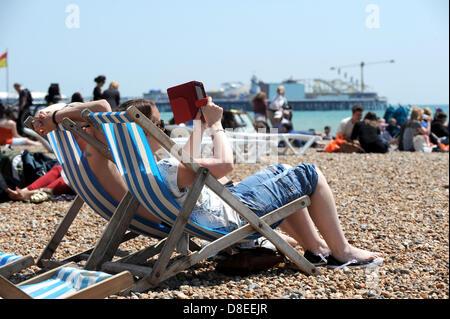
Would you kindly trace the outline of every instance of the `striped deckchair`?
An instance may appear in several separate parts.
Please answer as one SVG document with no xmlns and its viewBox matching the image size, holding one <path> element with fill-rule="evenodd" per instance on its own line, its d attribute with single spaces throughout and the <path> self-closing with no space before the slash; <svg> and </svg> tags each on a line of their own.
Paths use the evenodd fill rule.
<svg viewBox="0 0 450 319">
<path fill-rule="evenodd" d="M 16 286 L 0 275 L 0 297 L 4 298 L 23 299 L 85 299 L 104 298 L 130 288 L 133 284 L 134 280 L 131 274 L 127 271 L 122 272 L 114 276 L 103 272 L 91 271 L 80 269 L 72 263 L 52 270 L 23 282 Z"/>
<path fill-rule="evenodd" d="M 29 255 L 25 256 L 20 256 L 2 252 L 0 252 L 0 275 L 4 277 L 9 278 L 11 275 L 31 266 L 34 265 L 34 261 L 33 257 Z"/>
<path fill-rule="evenodd" d="M 279 221 L 309 204 L 309 196 L 304 196 L 265 216 L 260 218 L 244 205 L 205 169 L 192 160 L 182 149 L 158 128 L 146 117 L 134 107 L 130 107 L 126 112 L 90 113 L 90 117 L 94 122 L 101 124 L 115 162 L 129 190 L 143 206 L 153 213 L 160 219 L 173 226 L 169 237 L 151 273 L 146 276 L 133 287 L 134 290 L 143 291 L 208 257 L 240 241 L 255 237 L 256 232 L 264 236 L 301 269 L 310 274 L 318 272 L 315 267 L 311 264 L 276 233 L 272 229 L 269 225 L 277 224 Z M 230 233 L 208 228 L 193 221 L 189 217 L 204 185 L 209 187 L 231 207 L 250 223 Z M 195 179 L 183 207 L 179 206 L 167 188 L 160 174 L 151 149 L 145 135 L 144 130 L 159 142 L 161 146 L 168 151 L 196 174 Z M 183 230 L 211 242 L 202 249 L 174 262 L 166 270 L 171 254 Z"/>
<path fill-rule="evenodd" d="M 130 193 L 126 194 L 119 204 L 109 194 L 104 191 L 77 144 L 74 134 L 65 128 L 64 124 L 59 124 L 57 128 L 47 135 L 47 139 L 58 161 L 63 168 L 71 187 L 78 195 L 66 215 L 36 263 L 40 266 L 53 266 L 71 261 L 78 261 L 88 256 L 85 268 L 91 270 L 98 269 L 101 263 L 112 258 L 120 243 L 135 237 L 139 234 L 157 239 L 166 238 L 170 230 L 168 226 L 161 225 L 134 214 L 138 204 Z M 51 257 L 83 204 L 87 203 L 97 214 L 109 221 L 107 227 L 95 248 L 76 255 L 59 262 L 50 261 Z M 123 236 L 127 228 L 131 231 Z"/>
</svg>

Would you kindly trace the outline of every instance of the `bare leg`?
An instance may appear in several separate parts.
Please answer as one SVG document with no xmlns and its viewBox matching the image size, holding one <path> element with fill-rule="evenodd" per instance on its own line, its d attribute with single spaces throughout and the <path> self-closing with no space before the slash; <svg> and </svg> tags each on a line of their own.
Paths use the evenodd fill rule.
<svg viewBox="0 0 450 319">
<path fill-rule="evenodd" d="M 343 232 L 338 218 L 333 195 L 325 178 L 321 171 L 317 169 L 319 177 L 318 184 L 314 193 L 311 197 L 311 204 L 308 209 L 303 209 L 287 217 L 280 227 L 297 241 L 303 248 L 311 251 L 316 254 L 321 253 L 325 255 L 330 252 L 340 261 L 345 262 L 355 259 L 359 261 L 370 261 L 382 255 L 379 253 L 374 253 L 353 247 L 348 243 Z M 324 238 L 324 241 L 320 238 L 316 230 L 315 225 L 317 227 Z"/>
<path fill-rule="evenodd" d="M 316 254 L 321 254 L 326 255 L 330 253 L 330 249 L 328 247 L 326 243 L 319 235 L 309 215 L 308 209 L 304 208 L 288 217 L 280 226 L 280 228 L 292 237 L 301 245 L 304 250 L 308 250 Z"/>
<path fill-rule="evenodd" d="M 346 239 L 340 224 L 337 214 L 334 198 L 331 190 L 324 176 L 318 168 L 317 170 L 319 177 L 318 184 L 314 193 L 311 197 L 311 204 L 309 208 L 310 215 L 312 219 L 322 235 L 335 258 L 343 262 L 355 259 L 358 261 L 369 261 L 381 256 L 381 253 L 376 253 L 356 248 L 350 245 Z"/>
</svg>

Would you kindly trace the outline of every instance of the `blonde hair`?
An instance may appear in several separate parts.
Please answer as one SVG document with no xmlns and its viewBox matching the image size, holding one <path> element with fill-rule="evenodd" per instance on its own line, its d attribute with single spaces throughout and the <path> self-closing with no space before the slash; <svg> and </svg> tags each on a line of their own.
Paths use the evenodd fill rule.
<svg viewBox="0 0 450 319">
<path fill-rule="evenodd" d="M 285 92 L 285 87 L 281 85 L 281 87 L 280 85 L 277 89 L 277 93 L 280 94 L 284 94 Z"/>
<path fill-rule="evenodd" d="M 420 108 L 416 106 L 415 106 L 411 108 L 410 120 L 420 120 L 423 113 L 424 112 L 423 109 Z"/>
<path fill-rule="evenodd" d="M 109 88 L 112 89 L 118 89 L 119 85 L 119 82 L 115 81 L 112 81 L 110 84 Z"/>
</svg>

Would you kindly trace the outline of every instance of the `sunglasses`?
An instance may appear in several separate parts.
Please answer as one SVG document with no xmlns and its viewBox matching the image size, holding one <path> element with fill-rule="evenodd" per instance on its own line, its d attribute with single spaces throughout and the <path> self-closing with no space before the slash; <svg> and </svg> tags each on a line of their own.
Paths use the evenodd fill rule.
<svg viewBox="0 0 450 319">
<path fill-rule="evenodd" d="M 163 130 L 165 126 L 164 121 L 165 120 L 161 120 L 157 122 L 156 122 L 152 120 L 152 121 L 156 126 L 162 130 Z"/>
</svg>

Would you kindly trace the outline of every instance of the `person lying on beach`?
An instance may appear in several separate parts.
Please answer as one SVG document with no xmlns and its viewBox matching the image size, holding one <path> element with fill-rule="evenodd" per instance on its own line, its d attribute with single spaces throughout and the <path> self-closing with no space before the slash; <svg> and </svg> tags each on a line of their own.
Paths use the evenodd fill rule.
<svg viewBox="0 0 450 319">
<path fill-rule="evenodd" d="M 322 172 L 312 164 L 300 164 L 295 167 L 290 167 L 277 163 L 245 179 L 235 186 L 228 186 L 228 189 L 258 215 L 262 216 L 304 195 L 310 195 L 311 205 L 291 215 L 283 221 L 280 228 L 289 235 L 283 237 L 293 246 L 301 245 L 305 251 L 305 257 L 316 265 L 327 265 L 331 268 L 346 266 L 351 267 L 361 267 L 382 262 L 381 253 L 372 252 L 356 248 L 349 244 L 340 225 L 332 192 Z M 215 178 L 221 179 L 233 170 L 233 152 L 221 123 L 223 109 L 213 103 L 210 97 L 206 106 L 202 107 L 194 122 L 194 130 L 184 148 L 201 166 L 206 167 Z M 231 231 L 247 223 L 206 186 L 191 215 L 192 220 L 214 229 Z M 176 201 L 182 205 L 194 180 L 194 173 L 173 158 L 159 160 L 158 167 L 160 172 Z M 119 109 L 124 110 L 130 106 L 134 105 L 158 126 L 161 120 L 160 114 L 154 103 L 143 99 L 124 102 Z M 212 130 L 213 146 L 213 158 L 198 158 L 201 140 L 197 136 L 202 136 L 206 129 Z M 35 129 L 43 135 L 56 128 L 52 120 L 52 113 L 42 112 L 35 117 Z M 79 108 L 64 108 L 55 115 L 56 122 L 69 115 L 81 121 Z M 86 106 L 97 112 L 110 111 L 106 102 L 100 100 L 99 104 Z M 151 136 L 146 136 L 151 148 L 155 153 L 161 146 Z M 319 229 L 324 239 L 320 238 L 315 226 Z M 111 169 L 114 173 L 118 175 L 117 168 Z M 124 182 L 114 181 L 122 185 Z"/>
<path fill-rule="evenodd" d="M 55 165 L 52 169 L 28 186 L 23 188 L 16 187 L 16 189 L 7 188 L 7 192 L 8 196 L 11 200 L 19 200 L 23 201 L 30 200 L 33 202 L 41 202 L 50 199 L 52 194 L 55 196 L 65 194 L 73 194 L 73 191 L 68 184 L 68 179 L 64 176 L 64 172 L 61 165 Z M 48 194 L 46 197 L 44 193 Z M 41 190 L 45 188 L 45 191 Z"/>
<path fill-rule="evenodd" d="M 20 136 L 17 129 L 17 125 L 15 121 L 11 119 L 11 112 L 7 110 L 0 106 L 0 145 L 4 145 L 21 146 L 19 145 L 28 146 L 40 146 L 41 144 L 40 142 L 32 140 L 26 137 Z"/>
</svg>

